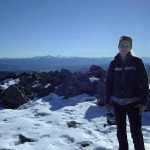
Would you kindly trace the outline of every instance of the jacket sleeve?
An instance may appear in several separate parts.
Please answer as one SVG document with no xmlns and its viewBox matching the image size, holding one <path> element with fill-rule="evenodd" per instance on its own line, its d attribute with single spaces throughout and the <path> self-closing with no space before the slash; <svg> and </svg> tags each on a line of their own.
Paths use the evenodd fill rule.
<svg viewBox="0 0 150 150">
<path fill-rule="evenodd" d="M 139 73 L 138 71 L 139 75 L 139 82 L 141 89 L 141 104 L 143 105 L 147 105 L 148 99 L 149 84 L 148 83 L 148 77 L 146 69 L 142 60 L 140 58 L 139 62 L 139 66 L 138 64 L 139 68 Z"/>
<path fill-rule="evenodd" d="M 114 61 L 112 61 L 109 66 L 106 79 L 106 91 L 105 104 L 110 104 L 110 99 L 112 95 L 113 86 L 114 78 Z"/>
</svg>

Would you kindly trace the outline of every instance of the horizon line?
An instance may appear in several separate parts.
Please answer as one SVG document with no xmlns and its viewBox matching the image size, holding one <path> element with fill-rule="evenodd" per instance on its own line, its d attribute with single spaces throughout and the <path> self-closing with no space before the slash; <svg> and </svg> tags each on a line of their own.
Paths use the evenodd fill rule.
<svg viewBox="0 0 150 150">
<path fill-rule="evenodd" d="M 54 56 L 50 55 L 43 55 L 45 56 L 40 55 L 42 56 L 38 56 L 26 57 L 0 57 L 0 59 L 24 59 L 39 58 L 43 58 L 41 57 L 45 58 L 43 57 L 47 58 L 45 57 L 50 58 L 113 58 L 116 56 L 106 56 L 96 57 L 92 56 L 94 57 L 80 56 L 64 56 L 58 55 Z M 150 56 L 140 56 L 140 58 L 150 58 Z"/>
</svg>

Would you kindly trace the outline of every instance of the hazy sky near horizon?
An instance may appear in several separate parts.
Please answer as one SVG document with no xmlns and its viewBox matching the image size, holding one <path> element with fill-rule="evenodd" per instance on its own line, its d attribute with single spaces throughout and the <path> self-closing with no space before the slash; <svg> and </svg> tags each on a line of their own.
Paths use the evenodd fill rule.
<svg viewBox="0 0 150 150">
<path fill-rule="evenodd" d="M 119 0 L 0 0 L 0 58 L 5 57 L 27 57 L 51 55 L 55 56 L 59 55 L 64 56 L 98 57 L 112 57 L 118 53 L 118 41 L 120 36 L 125 35 L 129 35 L 133 37 L 133 51 L 136 56 L 145 56 L 150 57 L 150 0 L 125 0 L 127 1 Z"/>
</svg>

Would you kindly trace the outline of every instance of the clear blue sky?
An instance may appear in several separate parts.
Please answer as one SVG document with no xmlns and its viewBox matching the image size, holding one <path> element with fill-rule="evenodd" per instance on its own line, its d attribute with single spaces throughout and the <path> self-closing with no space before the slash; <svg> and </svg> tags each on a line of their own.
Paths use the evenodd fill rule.
<svg viewBox="0 0 150 150">
<path fill-rule="evenodd" d="M 138 56 L 146 56 L 150 57 L 150 0 L 0 0 L 0 58 L 5 57 L 27 57 L 51 55 L 54 56 L 60 55 L 65 56 L 99 57 L 112 57 L 118 53 L 118 40 L 121 35 L 129 35 L 133 37 L 133 51 Z"/>
</svg>

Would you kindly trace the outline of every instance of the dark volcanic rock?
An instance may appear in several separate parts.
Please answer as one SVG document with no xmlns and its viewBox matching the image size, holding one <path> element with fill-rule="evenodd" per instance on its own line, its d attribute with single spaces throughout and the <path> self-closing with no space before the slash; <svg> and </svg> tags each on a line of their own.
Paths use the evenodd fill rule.
<svg viewBox="0 0 150 150">
<path fill-rule="evenodd" d="M 23 104 L 27 102 L 28 100 L 27 96 L 26 96 L 24 91 L 17 85 L 11 85 L 4 91 L 4 95 L 3 104 L 9 108 L 16 108 Z"/>
<path fill-rule="evenodd" d="M 104 79 L 99 79 L 98 81 L 94 81 L 95 91 L 95 95 L 97 99 L 97 104 L 100 105 L 104 105 L 105 96 L 106 86 L 106 80 Z"/>
<path fill-rule="evenodd" d="M 55 92 L 57 94 L 60 96 L 64 96 L 64 98 L 67 98 L 75 96 L 79 94 L 79 92 L 75 86 L 69 86 L 62 85 L 58 86 L 58 87 Z"/>
<path fill-rule="evenodd" d="M 107 74 L 107 71 L 99 66 L 95 65 L 92 65 L 88 73 L 86 74 L 90 77 L 94 77 L 98 78 L 105 79 Z"/>
</svg>

